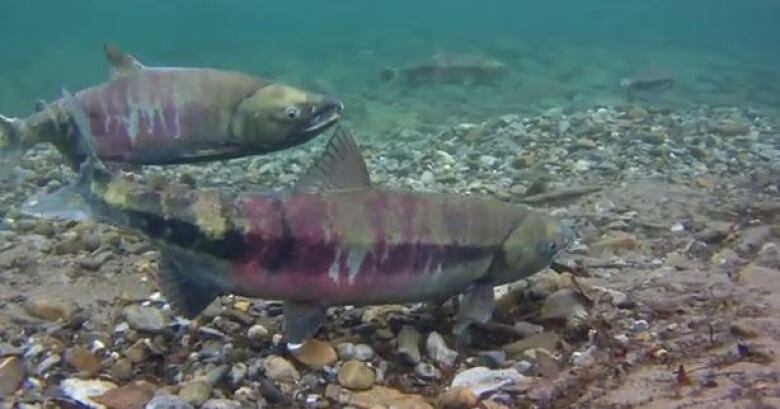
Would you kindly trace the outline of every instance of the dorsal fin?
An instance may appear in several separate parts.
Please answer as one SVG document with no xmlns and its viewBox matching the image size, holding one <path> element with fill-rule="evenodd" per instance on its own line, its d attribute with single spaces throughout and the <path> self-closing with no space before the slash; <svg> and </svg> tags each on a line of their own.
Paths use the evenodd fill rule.
<svg viewBox="0 0 780 409">
<path fill-rule="evenodd" d="M 108 61 L 111 65 L 111 74 L 112 78 L 116 78 L 131 75 L 144 69 L 145 67 L 141 62 L 131 55 L 110 44 L 104 44 L 104 52 Z"/>
<path fill-rule="evenodd" d="M 312 192 L 319 191 L 330 191 L 356 189 L 369 187 L 371 183 L 369 174 L 366 164 L 354 139 L 351 132 L 342 126 L 338 126 L 321 155 L 295 185 L 295 190 Z"/>
</svg>

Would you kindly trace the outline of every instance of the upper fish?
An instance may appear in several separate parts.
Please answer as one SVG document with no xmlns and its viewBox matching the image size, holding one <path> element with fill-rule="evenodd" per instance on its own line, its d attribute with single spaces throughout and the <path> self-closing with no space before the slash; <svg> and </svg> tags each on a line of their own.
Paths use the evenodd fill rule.
<svg viewBox="0 0 780 409">
<path fill-rule="evenodd" d="M 137 59 L 111 45 L 104 45 L 104 52 L 111 66 L 111 78 L 108 82 L 76 92 L 75 97 L 83 108 L 95 139 L 95 152 L 101 160 L 143 165 L 187 163 L 270 153 L 307 142 L 337 122 L 342 115 L 343 104 L 337 99 L 239 72 L 209 68 L 157 67 L 146 66 Z M 58 148 L 76 169 L 86 155 L 72 144 L 74 127 L 69 124 L 70 117 L 61 98 L 48 104 L 39 102 L 36 112 L 25 118 L 11 118 L 0 115 L 0 158 L 7 167 L 29 148 L 40 143 L 49 142 Z"/>
<path fill-rule="evenodd" d="M 488 321 L 493 311 L 493 287 L 542 271 L 574 238 L 572 230 L 557 219 L 536 210 L 484 197 L 390 189 L 371 185 L 368 168 L 350 131 L 339 125 L 318 160 L 290 191 L 232 193 L 218 189 L 192 189 L 179 185 L 155 188 L 110 174 L 93 154 L 83 163 L 78 180 L 70 189 L 81 197 L 94 219 L 138 230 L 148 237 L 161 252 L 160 289 L 176 311 L 193 318 L 221 294 L 284 300 L 284 331 L 289 343 L 297 344 L 313 335 L 324 320 L 327 307 L 335 305 L 363 305 L 444 300 L 462 293 L 455 332 L 467 335 L 470 324 Z M 30 203 L 35 210 L 26 213 L 47 217 L 61 211 L 68 189 Z M 84 151 L 90 152 L 89 125 L 76 100 L 72 100 L 73 112 L 79 126 Z M 51 212 L 45 211 L 47 201 L 52 203 Z"/>
</svg>

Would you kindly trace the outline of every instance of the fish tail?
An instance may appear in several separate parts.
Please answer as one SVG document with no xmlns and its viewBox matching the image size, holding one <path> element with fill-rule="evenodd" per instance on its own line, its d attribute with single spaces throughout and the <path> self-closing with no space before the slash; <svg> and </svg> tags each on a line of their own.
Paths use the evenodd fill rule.
<svg viewBox="0 0 780 409">
<path fill-rule="evenodd" d="M 381 69 L 380 74 L 380 79 L 384 82 L 389 82 L 393 80 L 397 75 L 397 71 L 395 68 L 389 67 L 385 67 Z"/>
<path fill-rule="evenodd" d="M 21 135 L 22 134 L 21 127 L 22 120 L 18 118 L 8 117 L 0 115 L 0 176 L 6 176 L 10 174 L 12 170 L 18 163 L 24 152 L 24 148 Z"/>
<path fill-rule="evenodd" d="M 86 114 L 83 108 L 68 90 L 63 89 L 63 96 L 66 108 L 71 118 L 72 124 L 76 129 L 73 148 L 85 155 L 85 159 L 80 164 L 77 177 L 75 182 L 52 193 L 46 193 L 35 196 L 21 206 L 20 212 L 29 216 L 48 219 L 83 220 L 94 218 L 91 204 L 96 202 L 93 191 L 94 187 L 110 180 L 111 176 L 106 168 L 96 155 L 94 138 L 86 118 Z"/>
</svg>

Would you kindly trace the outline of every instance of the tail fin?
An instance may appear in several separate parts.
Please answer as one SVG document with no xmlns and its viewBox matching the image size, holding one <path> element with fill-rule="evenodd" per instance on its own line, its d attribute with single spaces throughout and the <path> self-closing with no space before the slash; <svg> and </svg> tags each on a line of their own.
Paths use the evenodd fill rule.
<svg viewBox="0 0 780 409">
<path fill-rule="evenodd" d="M 47 193 L 34 197 L 23 204 L 20 210 L 23 214 L 34 217 L 49 219 L 84 220 L 92 218 L 92 213 L 89 206 L 92 182 L 97 176 L 103 177 L 110 176 L 104 166 L 97 157 L 94 148 L 95 142 L 84 109 L 68 90 L 63 89 L 63 96 L 67 110 L 76 129 L 75 145 L 78 150 L 86 155 L 86 159 L 81 163 L 78 176 L 75 184 L 63 188 L 52 193 Z"/>
<path fill-rule="evenodd" d="M 389 82 L 393 80 L 397 75 L 397 70 L 391 67 L 385 67 L 381 69 L 380 74 L 380 79 L 384 82 Z"/>
<path fill-rule="evenodd" d="M 11 174 L 12 169 L 16 166 L 23 154 L 23 149 L 21 137 L 19 129 L 20 119 L 0 115 L 0 177 L 4 177 Z"/>
</svg>

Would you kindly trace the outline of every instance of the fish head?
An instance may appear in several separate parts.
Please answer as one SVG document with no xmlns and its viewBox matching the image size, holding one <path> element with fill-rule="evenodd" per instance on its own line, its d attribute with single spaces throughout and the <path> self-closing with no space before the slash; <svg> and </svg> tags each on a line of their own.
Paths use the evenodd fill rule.
<svg viewBox="0 0 780 409">
<path fill-rule="evenodd" d="M 494 277 L 503 283 L 510 282 L 533 274 L 549 266 L 560 252 L 568 249 L 576 240 L 575 232 L 571 228 L 555 218 L 534 212 L 530 214 L 517 226 L 511 232 L 502 245 L 504 260 L 503 277 Z"/>
<path fill-rule="evenodd" d="M 309 92 L 286 85 L 273 83 L 260 88 L 240 103 L 232 119 L 233 135 L 244 145 L 266 151 L 272 151 L 286 148 L 307 142 L 334 124 L 342 117 L 343 105 L 339 100 L 326 96 Z"/>
</svg>

